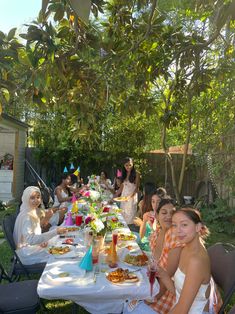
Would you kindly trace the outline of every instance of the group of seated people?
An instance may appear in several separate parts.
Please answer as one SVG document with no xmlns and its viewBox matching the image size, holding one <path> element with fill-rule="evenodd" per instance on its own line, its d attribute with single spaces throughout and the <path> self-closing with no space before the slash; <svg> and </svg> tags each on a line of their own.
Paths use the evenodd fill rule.
<svg viewBox="0 0 235 314">
<path fill-rule="evenodd" d="M 217 313 L 220 306 L 220 297 L 211 276 L 210 261 L 203 241 L 209 233 L 207 227 L 203 224 L 199 211 L 192 208 L 183 208 L 175 209 L 175 204 L 164 188 L 155 188 L 155 184 L 147 183 L 144 190 L 143 198 L 139 203 L 139 209 L 134 221 L 139 227 L 140 245 L 144 251 L 150 251 L 158 266 L 157 276 L 159 281 L 160 289 L 153 302 L 134 300 L 128 303 L 123 313 L 159 313 L 182 314 Z M 72 197 L 70 188 L 71 184 L 71 176 L 65 175 L 55 190 L 55 207 L 46 211 L 39 208 L 42 201 L 39 187 L 30 186 L 24 190 L 19 214 L 16 220 L 14 231 L 14 238 L 17 248 L 17 252 L 23 264 L 32 264 L 47 261 L 49 254 L 45 249 L 48 240 L 58 234 L 66 233 L 66 228 L 59 226 L 67 209 L 68 202 L 71 202 Z M 109 189 L 113 188 L 104 175 L 100 182 Z M 56 227 L 43 233 L 43 226 L 48 223 Z"/>
</svg>

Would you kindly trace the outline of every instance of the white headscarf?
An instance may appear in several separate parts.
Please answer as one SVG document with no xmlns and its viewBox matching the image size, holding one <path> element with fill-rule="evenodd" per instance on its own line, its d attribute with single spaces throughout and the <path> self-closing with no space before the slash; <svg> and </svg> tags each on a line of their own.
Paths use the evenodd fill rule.
<svg viewBox="0 0 235 314">
<path fill-rule="evenodd" d="M 13 235 L 16 245 L 19 245 L 21 242 L 23 224 L 28 214 L 32 209 L 29 204 L 30 196 L 35 192 L 41 193 L 39 188 L 35 186 L 28 186 L 24 191 L 22 197 L 22 203 L 20 207 L 20 211 L 19 215 L 18 215 L 15 223 Z"/>
</svg>

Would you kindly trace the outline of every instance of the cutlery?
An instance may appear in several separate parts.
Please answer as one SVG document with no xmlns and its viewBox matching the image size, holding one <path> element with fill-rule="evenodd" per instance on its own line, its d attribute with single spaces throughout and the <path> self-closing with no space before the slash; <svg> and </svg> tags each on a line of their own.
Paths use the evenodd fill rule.
<svg viewBox="0 0 235 314">
<path fill-rule="evenodd" d="M 63 245 L 68 245 L 69 247 L 69 245 L 73 246 L 77 246 L 79 244 L 75 243 L 70 243 L 62 242 Z"/>
</svg>

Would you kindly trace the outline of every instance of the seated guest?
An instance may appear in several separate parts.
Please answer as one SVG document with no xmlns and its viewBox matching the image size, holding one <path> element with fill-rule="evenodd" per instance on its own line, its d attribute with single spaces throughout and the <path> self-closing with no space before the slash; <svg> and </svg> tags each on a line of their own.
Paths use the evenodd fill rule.
<svg viewBox="0 0 235 314">
<path fill-rule="evenodd" d="M 198 210 L 189 208 L 182 208 L 173 214 L 172 223 L 173 232 L 184 246 L 181 253 L 178 268 L 174 275 L 174 282 L 166 272 L 160 269 L 159 274 L 168 290 L 176 294 L 176 300 L 174 305 L 170 312 L 172 314 L 182 313 L 195 314 L 217 313 L 216 306 L 215 285 L 211 276 L 210 259 L 204 244 L 204 239 L 208 236 L 209 232 L 207 228 L 202 222 L 200 214 Z"/>
<path fill-rule="evenodd" d="M 147 182 L 144 186 L 143 195 L 142 199 L 139 201 L 137 215 L 134 220 L 134 224 L 138 227 L 139 235 L 139 239 L 140 239 L 138 244 L 140 245 L 141 249 L 145 251 L 149 251 L 149 243 L 148 238 L 152 231 L 152 227 L 153 221 L 151 221 L 151 227 L 147 221 L 147 219 L 144 223 L 143 218 L 144 214 L 148 212 L 153 214 L 153 210 L 151 202 L 152 196 L 154 192 L 156 189 L 155 184 L 151 182 Z M 145 230 L 140 230 L 144 228 L 140 228 L 144 225 L 145 226 Z"/>
<path fill-rule="evenodd" d="M 61 177 L 60 184 L 55 188 L 54 195 L 54 203 L 52 207 L 54 207 L 52 209 L 54 213 L 52 217 L 49 222 L 51 226 L 59 225 L 63 222 L 65 214 L 72 199 L 72 194 L 69 187 L 70 187 L 71 183 L 71 175 L 67 174 L 63 174 Z"/>
<path fill-rule="evenodd" d="M 101 171 L 100 176 L 98 179 L 98 183 L 100 188 L 101 188 L 102 193 L 106 198 L 108 200 L 112 199 L 113 195 L 113 187 L 110 179 L 108 179 L 108 176 L 106 171 Z"/>
<path fill-rule="evenodd" d="M 201 314 L 218 313 L 216 308 L 215 285 L 211 277 L 210 260 L 206 249 L 203 243 L 203 239 L 208 235 L 208 230 L 205 225 L 203 225 L 200 214 L 197 210 L 189 208 L 183 208 L 173 213 L 172 221 L 172 228 L 180 243 L 184 246 L 181 252 L 178 267 L 174 275 L 174 280 L 172 280 L 171 275 L 166 271 L 160 267 L 158 271 L 158 276 L 169 292 L 175 295 L 175 301 L 171 309 L 168 313 L 171 314 Z M 140 303 L 132 313 L 157 313 L 149 306 L 144 303 Z"/>
<path fill-rule="evenodd" d="M 152 210 L 151 200 L 152 198 L 153 193 L 156 191 L 156 187 L 154 183 L 150 182 L 148 182 L 144 184 L 143 194 L 138 204 L 138 206 L 137 217 L 139 217 L 142 221 L 144 213 L 149 211 Z"/>
<path fill-rule="evenodd" d="M 165 198 L 169 198 L 166 193 L 165 189 L 161 187 L 153 191 L 154 184 L 152 183 L 147 183 L 146 186 L 147 194 L 145 191 L 143 201 L 140 206 L 140 212 L 141 218 L 135 217 L 137 218 L 133 221 L 140 226 L 139 234 L 141 239 L 140 246 L 143 250 L 148 251 L 150 251 L 149 242 L 149 236 L 151 235 L 152 231 L 156 229 L 155 217 L 158 206 L 161 199 Z"/>
<path fill-rule="evenodd" d="M 170 276 L 173 276 L 178 266 L 180 253 L 181 252 L 182 244 L 178 241 L 173 233 L 171 225 L 172 223 L 172 216 L 175 211 L 174 202 L 169 198 L 167 199 L 162 199 L 159 204 L 156 211 L 156 219 L 158 223 L 157 228 L 151 235 L 149 239 L 150 243 L 149 243 L 151 250 L 152 254 L 155 258 L 159 265 L 168 272 Z M 166 290 L 164 285 L 159 279 L 160 290 L 154 301 L 151 306 L 157 313 L 164 314 L 169 313 L 169 311 L 173 305 L 175 300 L 174 294 Z M 156 197 L 152 196 L 152 203 L 153 209 L 155 209 Z M 134 303 L 136 305 L 138 310 L 139 306 L 136 301 L 132 301 L 129 307 L 132 308 Z M 135 312 L 135 309 L 133 313 L 142 313 L 141 310 Z M 145 213 L 146 216 L 149 213 Z"/>
<path fill-rule="evenodd" d="M 57 207 L 61 208 L 64 207 L 68 207 L 68 202 L 71 202 L 72 198 L 72 194 L 69 188 L 70 185 L 72 184 L 71 177 L 69 174 L 63 174 L 61 177 L 61 179 L 59 185 L 55 188 L 54 195 L 54 202 L 53 207 Z"/>
<path fill-rule="evenodd" d="M 45 248 L 47 245 L 47 241 L 58 234 L 66 233 L 66 228 L 58 227 L 54 230 L 43 233 L 42 232 L 40 224 L 40 219 L 44 212 L 39 207 L 42 201 L 41 196 L 40 189 L 34 186 L 30 186 L 25 189 L 22 196 L 22 203 L 20 207 L 20 212 L 16 219 L 13 235 L 14 239 L 17 249 L 16 251 L 20 259 L 23 264 L 28 265 L 36 263 L 45 262 L 48 260 L 49 254 Z"/>
</svg>

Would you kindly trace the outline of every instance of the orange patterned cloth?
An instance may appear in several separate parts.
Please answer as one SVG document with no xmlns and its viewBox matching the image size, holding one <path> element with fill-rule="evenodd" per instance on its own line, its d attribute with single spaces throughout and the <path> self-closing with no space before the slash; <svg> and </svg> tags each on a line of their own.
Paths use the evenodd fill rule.
<svg viewBox="0 0 235 314">
<path fill-rule="evenodd" d="M 159 260 L 159 265 L 164 269 L 166 269 L 168 260 L 168 257 L 170 250 L 182 246 L 177 240 L 176 236 L 172 233 L 172 228 L 171 228 L 166 232 L 163 246 L 162 253 Z M 151 304 L 151 306 L 154 310 L 160 314 L 168 314 L 175 302 L 175 295 L 171 293 L 168 291 L 166 291 L 159 300 L 158 300 L 154 303 Z M 160 232 L 160 228 L 157 228 L 155 232 L 151 234 L 150 239 L 149 237 L 151 251 L 155 250 L 155 240 L 158 236 Z"/>
</svg>

